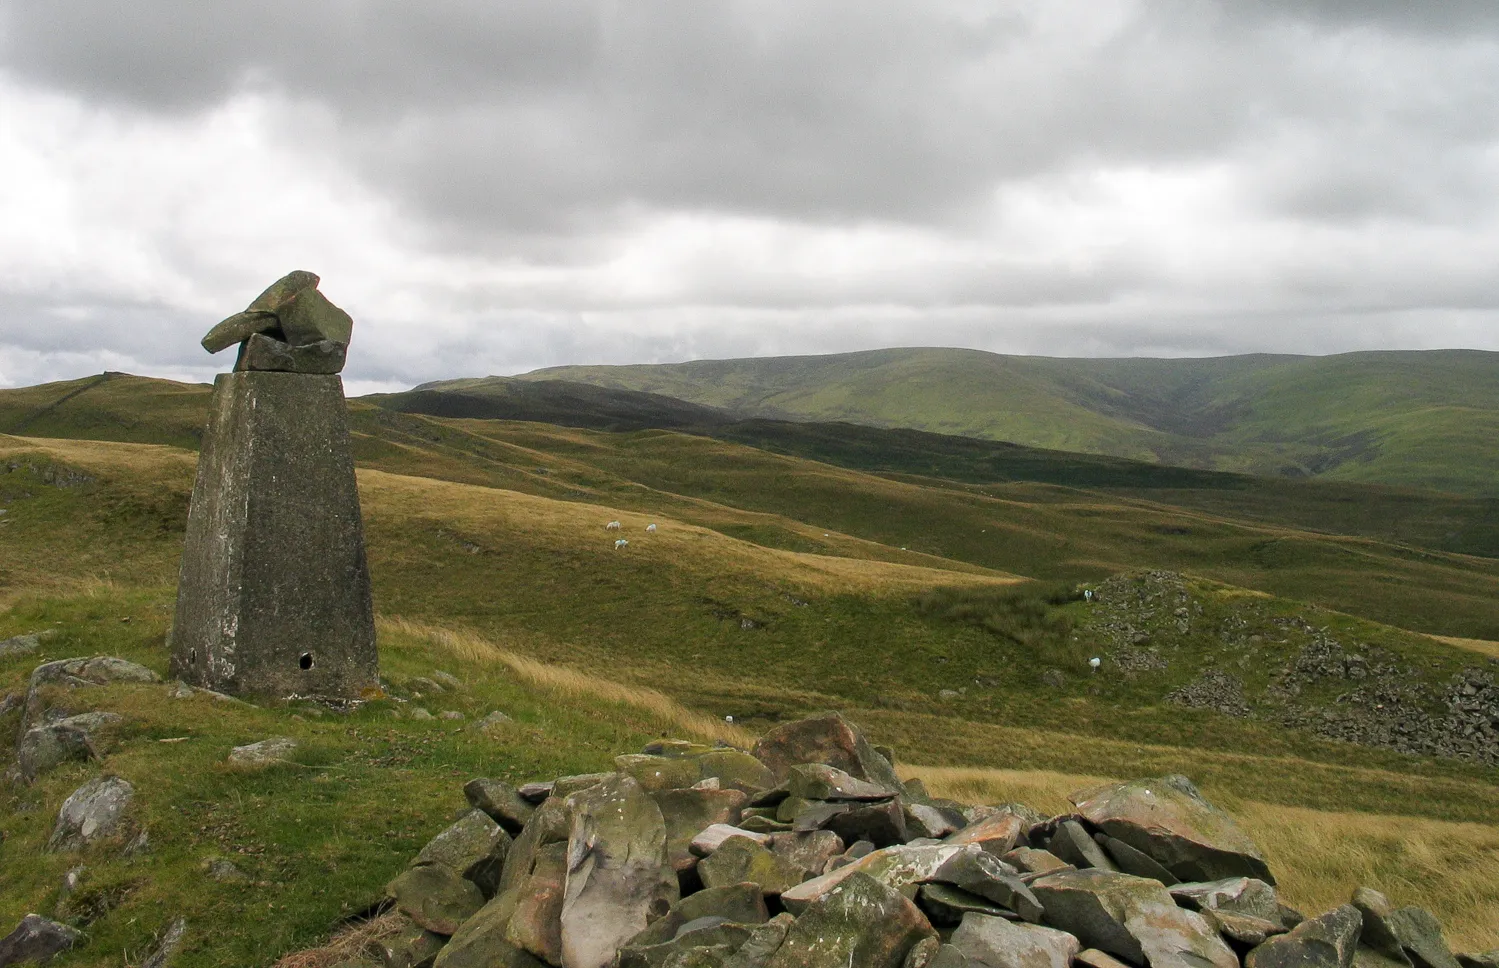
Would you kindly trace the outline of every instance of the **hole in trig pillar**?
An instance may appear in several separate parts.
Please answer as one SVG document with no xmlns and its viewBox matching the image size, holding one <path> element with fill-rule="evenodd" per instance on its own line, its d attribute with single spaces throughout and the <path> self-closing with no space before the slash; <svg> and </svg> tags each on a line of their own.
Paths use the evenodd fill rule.
<svg viewBox="0 0 1499 968">
<path fill-rule="evenodd" d="M 299 667 L 305 671 L 313 668 L 314 662 L 312 653 L 308 652 L 303 652 L 299 659 Z"/>
</svg>

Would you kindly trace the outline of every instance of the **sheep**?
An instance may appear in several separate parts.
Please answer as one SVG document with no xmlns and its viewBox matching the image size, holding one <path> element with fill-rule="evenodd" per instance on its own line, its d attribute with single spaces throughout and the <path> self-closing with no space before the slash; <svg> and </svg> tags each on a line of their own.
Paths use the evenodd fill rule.
<svg viewBox="0 0 1499 968">
<path fill-rule="evenodd" d="M 613 531 L 617 531 L 622 529 L 622 523 L 617 520 L 606 523 L 606 530 Z"/>
<path fill-rule="evenodd" d="M 1084 600 L 1091 602 L 1094 597 L 1094 592 L 1090 589 L 1086 589 L 1084 592 Z"/>
<path fill-rule="evenodd" d="M 1088 663 L 1091 670 L 1096 673 L 1101 665 L 1101 658 L 1097 657 L 1092 657 Z"/>
<path fill-rule="evenodd" d="M 627 539 L 620 538 L 616 540 L 614 544 L 615 550 L 619 550 L 629 545 Z"/>
<path fill-rule="evenodd" d="M 649 523 L 644 530 L 648 533 L 655 533 L 657 530 L 657 525 L 654 523 Z"/>
</svg>

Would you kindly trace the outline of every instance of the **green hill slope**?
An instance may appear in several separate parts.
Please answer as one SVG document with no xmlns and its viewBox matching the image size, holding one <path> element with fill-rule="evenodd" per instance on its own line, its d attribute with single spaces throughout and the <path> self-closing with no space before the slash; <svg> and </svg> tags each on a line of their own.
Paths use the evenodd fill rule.
<svg viewBox="0 0 1499 968">
<path fill-rule="evenodd" d="M 1072 359 L 1004 356 L 968 350 L 892 349 L 847 354 L 630 366 L 559 367 L 537 371 L 520 379 L 559 379 L 662 394 L 747 415 L 785 419 L 846 421 L 884 427 L 901 427 L 1204 468 L 1399 484 L 1499 497 L 1499 450 L 1490 445 L 1499 426 L 1499 354 L 1479 351 L 1373 352 L 1320 357 L 1254 355 L 1211 359 Z M 484 381 L 460 381 L 470 391 Z"/>
</svg>

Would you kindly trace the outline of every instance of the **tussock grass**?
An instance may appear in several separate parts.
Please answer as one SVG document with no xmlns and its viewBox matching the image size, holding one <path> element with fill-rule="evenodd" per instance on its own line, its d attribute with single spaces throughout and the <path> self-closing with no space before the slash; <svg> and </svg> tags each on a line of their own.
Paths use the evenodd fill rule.
<svg viewBox="0 0 1499 968">
<path fill-rule="evenodd" d="M 725 742 L 738 747 L 749 747 L 755 742 L 756 736 L 744 729 L 685 707 L 654 688 L 604 679 L 575 669 L 541 662 L 514 652 L 471 631 L 412 621 L 401 617 L 380 617 L 377 629 L 383 634 L 397 633 L 430 643 L 458 660 L 478 666 L 502 665 L 528 686 L 571 700 L 594 700 L 635 708 L 696 739 Z"/>
<path fill-rule="evenodd" d="M 407 922 L 402 914 L 393 911 L 359 923 L 353 924 L 333 936 L 326 944 L 319 947 L 290 953 L 275 961 L 271 968 L 330 968 L 368 956 L 374 945 L 397 934 Z"/>
<path fill-rule="evenodd" d="M 1313 915 L 1347 902 L 1358 886 L 1370 886 L 1385 892 L 1397 905 L 1416 905 L 1432 911 L 1443 923 L 1448 941 L 1456 950 L 1486 950 L 1499 944 L 1499 828 L 1488 824 L 1452 822 L 1419 817 L 1348 811 L 1328 811 L 1258 802 L 1209 786 L 1205 795 L 1231 814 L 1259 846 L 1277 877 L 1285 901 Z M 920 777 L 932 794 L 970 802 L 1022 802 L 1053 815 L 1071 809 L 1067 795 L 1109 781 L 1103 777 L 1039 770 L 1009 770 L 901 765 L 902 777 Z"/>
</svg>

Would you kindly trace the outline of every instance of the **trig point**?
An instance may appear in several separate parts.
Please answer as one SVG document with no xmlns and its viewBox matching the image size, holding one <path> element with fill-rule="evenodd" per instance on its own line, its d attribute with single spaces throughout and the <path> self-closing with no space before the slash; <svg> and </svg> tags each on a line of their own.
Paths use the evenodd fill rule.
<svg viewBox="0 0 1499 968">
<path fill-rule="evenodd" d="M 191 501 L 171 644 L 173 674 L 189 683 L 232 694 L 312 695 L 353 698 L 377 686 L 377 660 L 370 584 L 340 376 L 353 320 L 318 291 L 319 276 L 298 270 L 277 281 L 243 311 L 219 323 L 201 341 L 210 353 L 240 344 L 235 371 L 217 376 Z"/>
</svg>

